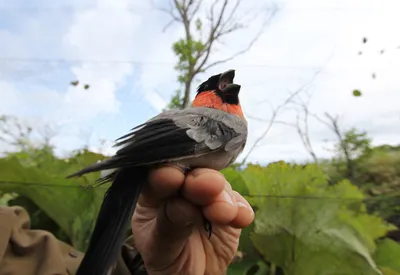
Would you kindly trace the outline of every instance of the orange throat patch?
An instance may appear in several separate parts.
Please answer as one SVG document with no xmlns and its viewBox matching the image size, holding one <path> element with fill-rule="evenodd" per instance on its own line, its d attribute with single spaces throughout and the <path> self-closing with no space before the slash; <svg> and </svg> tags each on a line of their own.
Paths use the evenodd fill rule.
<svg viewBox="0 0 400 275">
<path fill-rule="evenodd" d="M 217 109 L 225 112 L 239 116 L 239 117 L 244 119 L 244 117 L 240 103 L 236 105 L 232 104 L 224 103 L 221 98 L 217 95 L 216 95 L 214 91 L 207 91 L 205 92 L 201 92 L 201 93 L 197 95 L 192 104 L 193 107 L 205 107 Z"/>
</svg>

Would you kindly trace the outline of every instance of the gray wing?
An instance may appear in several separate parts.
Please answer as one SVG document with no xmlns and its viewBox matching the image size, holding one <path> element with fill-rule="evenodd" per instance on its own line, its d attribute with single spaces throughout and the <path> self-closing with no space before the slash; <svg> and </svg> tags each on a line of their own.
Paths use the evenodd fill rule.
<svg viewBox="0 0 400 275">
<path fill-rule="evenodd" d="M 233 115 L 217 110 L 209 108 L 189 108 L 181 111 L 171 111 L 160 114 L 147 122 L 132 129 L 132 132 L 118 139 L 116 146 L 121 146 L 122 148 L 118 150 L 115 156 L 120 164 L 124 166 L 131 166 L 147 164 L 187 158 L 205 154 L 220 150 L 232 151 L 244 147 L 247 137 L 247 127 L 246 122 Z"/>
<path fill-rule="evenodd" d="M 236 116 L 214 109 L 208 108 L 189 108 L 184 110 L 164 112 L 150 120 L 132 129 L 130 133 L 118 139 L 116 145 L 121 147 L 114 156 L 104 161 L 94 164 L 68 176 L 68 178 L 81 175 L 92 172 L 111 169 L 160 163 L 191 158 L 223 150 L 230 152 L 240 152 L 243 148 L 246 142 L 247 136 L 247 123 Z M 99 181 L 104 182 L 112 178 L 112 175 L 107 175 Z"/>
</svg>

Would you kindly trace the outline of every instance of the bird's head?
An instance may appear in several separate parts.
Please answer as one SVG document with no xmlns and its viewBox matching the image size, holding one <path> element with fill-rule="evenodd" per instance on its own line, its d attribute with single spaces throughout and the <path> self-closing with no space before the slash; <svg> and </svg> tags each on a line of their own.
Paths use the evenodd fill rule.
<svg viewBox="0 0 400 275">
<path fill-rule="evenodd" d="M 221 99 L 223 103 L 238 105 L 239 103 L 239 99 L 238 95 L 240 91 L 241 86 L 233 83 L 235 75 L 235 70 L 228 70 L 228 71 L 218 74 L 212 76 L 207 80 L 200 84 L 197 89 L 197 93 L 196 98 L 200 96 L 200 95 L 205 96 L 205 93 L 209 94 L 210 92 L 216 95 Z"/>
<path fill-rule="evenodd" d="M 197 94 L 193 102 L 192 107 L 205 107 L 212 108 L 224 111 L 238 116 L 244 119 L 244 117 L 239 100 L 239 94 L 241 86 L 233 83 L 235 75 L 235 70 L 228 70 L 226 72 L 211 76 L 208 80 L 200 84 L 197 90 Z"/>
</svg>

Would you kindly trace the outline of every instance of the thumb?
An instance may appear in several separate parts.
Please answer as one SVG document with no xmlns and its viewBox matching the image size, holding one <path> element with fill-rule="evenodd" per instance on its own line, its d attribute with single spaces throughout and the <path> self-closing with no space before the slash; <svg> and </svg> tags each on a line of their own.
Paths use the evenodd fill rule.
<svg viewBox="0 0 400 275">
<path fill-rule="evenodd" d="M 168 241 L 185 241 L 187 237 L 189 237 L 192 232 L 195 225 L 201 218 L 202 216 L 200 208 L 194 205 L 181 197 L 176 197 L 168 200 L 166 202 L 163 206 L 159 208 L 156 225 L 157 234 L 163 239 L 167 237 Z"/>
<path fill-rule="evenodd" d="M 184 199 L 176 197 L 168 199 L 161 207 L 159 207 L 155 226 L 152 233 L 152 236 L 147 244 L 148 248 L 151 247 L 148 252 L 147 256 L 145 260 L 147 268 L 157 270 L 161 270 L 166 267 L 173 265 L 173 263 L 177 261 L 186 243 L 188 238 L 191 234 L 199 220 L 201 220 L 201 210 L 197 207 Z"/>
</svg>

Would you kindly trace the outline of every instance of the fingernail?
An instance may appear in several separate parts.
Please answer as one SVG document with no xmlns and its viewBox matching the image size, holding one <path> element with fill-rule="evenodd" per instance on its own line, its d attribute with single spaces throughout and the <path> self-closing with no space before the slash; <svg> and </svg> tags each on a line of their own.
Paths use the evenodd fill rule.
<svg viewBox="0 0 400 275">
<path fill-rule="evenodd" d="M 228 192 L 228 193 L 232 198 L 233 194 L 233 190 L 231 185 L 225 180 L 226 183 L 224 187 L 225 191 Z"/>
<path fill-rule="evenodd" d="M 238 203 L 237 201 L 237 206 L 240 207 L 248 209 L 251 213 L 251 215 L 254 215 L 254 211 L 251 206 L 244 203 L 240 201 Z"/>
<path fill-rule="evenodd" d="M 229 204 L 233 204 L 233 202 L 232 198 L 227 191 L 224 191 L 223 194 L 223 200 L 229 203 Z"/>
</svg>

